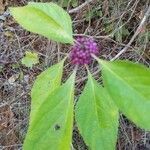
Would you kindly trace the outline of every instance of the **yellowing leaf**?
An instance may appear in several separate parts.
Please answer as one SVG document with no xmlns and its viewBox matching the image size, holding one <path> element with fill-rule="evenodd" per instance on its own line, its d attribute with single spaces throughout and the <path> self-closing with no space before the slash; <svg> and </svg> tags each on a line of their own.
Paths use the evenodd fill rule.
<svg viewBox="0 0 150 150">
<path fill-rule="evenodd" d="M 36 64 L 40 62 L 39 61 L 38 54 L 34 52 L 26 51 L 25 53 L 25 57 L 23 57 L 21 63 L 22 61 L 22 65 L 23 64 L 27 67 L 31 67 Z"/>
</svg>

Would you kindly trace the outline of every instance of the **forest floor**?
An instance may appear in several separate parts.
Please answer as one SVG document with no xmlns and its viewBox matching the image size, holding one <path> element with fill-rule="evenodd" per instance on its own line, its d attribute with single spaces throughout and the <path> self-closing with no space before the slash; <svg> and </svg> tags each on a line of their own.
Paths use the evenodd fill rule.
<svg viewBox="0 0 150 150">
<path fill-rule="evenodd" d="M 0 150 L 17 150 L 22 149 L 22 144 L 26 134 L 29 120 L 30 105 L 31 101 L 30 95 L 30 91 L 35 79 L 38 74 L 50 66 L 60 61 L 70 50 L 70 45 L 60 44 L 49 40 L 41 36 L 29 32 L 21 28 L 10 15 L 8 8 L 14 6 L 21 6 L 26 5 L 29 0 L 0 0 Z M 100 47 L 101 45 L 100 57 L 107 60 L 122 59 L 126 59 L 144 64 L 150 68 L 150 22 L 147 12 L 150 6 L 150 0 L 90 0 L 90 3 L 80 0 L 74 0 L 74 3 L 66 3 L 68 4 L 61 3 L 66 10 L 70 13 L 73 21 L 73 28 L 75 35 L 80 34 L 85 34 L 94 37 Z M 140 129 L 137 127 L 121 114 L 120 115 L 120 123 L 117 146 L 117 150 L 150 150 L 150 133 Z M 39 63 L 31 68 L 24 66 L 21 62 L 21 60 L 24 56 L 26 51 L 33 51 L 37 53 L 39 57 Z M 78 75 L 76 81 L 76 94 L 75 98 L 77 99 L 82 90 L 87 78 L 86 75 L 86 71 L 84 67 L 80 67 L 78 70 Z M 75 125 L 73 135 L 73 146 L 75 150 L 84 150 L 88 149 L 85 145 Z M 89 66 L 91 71 L 96 79 L 101 83 L 101 78 L 99 74 L 98 66 L 95 62 Z M 68 60 L 64 68 L 64 81 L 71 72 L 73 67 Z M 50 0 L 40 0 L 43 2 L 50 2 Z M 65 0 L 63 1 L 67 2 L 70 0 Z"/>
</svg>

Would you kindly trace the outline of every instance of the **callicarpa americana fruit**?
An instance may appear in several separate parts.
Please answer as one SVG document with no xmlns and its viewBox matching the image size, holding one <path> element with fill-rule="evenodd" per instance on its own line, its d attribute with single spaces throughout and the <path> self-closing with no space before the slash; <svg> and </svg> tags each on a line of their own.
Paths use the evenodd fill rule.
<svg viewBox="0 0 150 150">
<path fill-rule="evenodd" d="M 70 58 L 72 64 L 79 65 L 83 65 L 90 64 L 92 60 L 92 58 L 91 54 L 95 54 L 93 55 L 97 56 L 99 55 L 99 51 L 100 49 L 97 44 L 94 40 L 93 38 L 85 37 L 77 37 L 75 44 L 71 47 Z"/>
</svg>

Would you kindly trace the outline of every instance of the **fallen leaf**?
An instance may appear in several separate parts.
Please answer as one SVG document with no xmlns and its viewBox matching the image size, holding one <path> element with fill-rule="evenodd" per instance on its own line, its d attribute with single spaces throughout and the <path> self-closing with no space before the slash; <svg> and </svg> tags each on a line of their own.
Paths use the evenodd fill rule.
<svg viewBox="0 0 150 150">
<path fill-rule="evenodd" d="M 27 67 L 31 67 L 32 69 L 32 66 L 38 63 L 39 63 L 39 58 L 37 53 L 29 51 L 26 51 L 25 53 L 25 57 L 23 57 L 21 62 L 23 62 L 21 63 Z"/>
<path fill-rule="evenodd" d="M 15 74 L 13 75 L 8 79 L 8 83 L 12 85 L 13 85 L 15 81 L 19 78 L 19 74 Z"/>
</svg>

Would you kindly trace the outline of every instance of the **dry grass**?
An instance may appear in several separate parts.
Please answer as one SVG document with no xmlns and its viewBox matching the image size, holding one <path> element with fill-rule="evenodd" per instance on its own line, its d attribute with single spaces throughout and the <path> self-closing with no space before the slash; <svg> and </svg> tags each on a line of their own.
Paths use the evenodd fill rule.
<svg viewBox="0 0 150 150">
<path fill-rule="evenodd" d="M 3 5 L 3 10 L 0 9 L 0 63 L 0 75 L 0 150 L 17 150 L 21 149 L 28 125 L 30 108 L 30 91 L 34 80 L 39 73 L 48 67 L 56 63 L 69 52 L 69 45 L 64 45 L 53 42 L 24 30 L 17 24 L 15 22 L 9 14 L 8 6 L 15 6 L 27 4 L 27 0 L 10 0 L 12 1 L 4 0 L 0 7 Z M 93 36 L 102 48 L 100 57 L 108 60 L 117 59 L 127 59 L 145 64 L 149 67 L 150 65 L 150 57 L 149 44 L 150 36 L 149 32 L 150 27 L 148 23 L 149 19 L 148 17 L 140 29 L 139 33 L 127 47 L 126 46 L 133 37 L 149 6 L 149 0 L 109 0 L 99 1 L 93 0 L 92 3 L 84 5 L 84 7 L 80 7 L 85 1 L 79 1 L 79 7 L 74 11 L 71 7 L 67 7 L 71 15 L 74 23 L 73 28 L 75 34 L 84 34 Z M 121 115 L 120 126 L 117 148 L 119 150 L 150 150 L 150 133 L 142 130 L 138 128 Z M 40 59 L 40 63 L 31 69 L 24 67 L 20 61 L 26 50 L 36 51 L 39 55 Z M 86 80 L 86 72 L 84 67 L 80 67 L 78 70 L 78 76 L 76 82 L 76 101 Z M 83 150 L 87 149 L 75 125 L 74 129 L 73 140 L 74 149 L 79 150 Z M 98 81 L 101 82 L 101 78 L 99 76 L 99 70 L 96 62 L 90 65 L 90 70 Z M 64 70 L 64 74 L 63 81 L 72 72 L 73 68 L 68 60 L 65 65 Z M 125 47 L 126 49 L 123 53 L 116 58 L 116 57 Z M 124 33 L 124 28 L 128 33 Z"/>
</svg>

